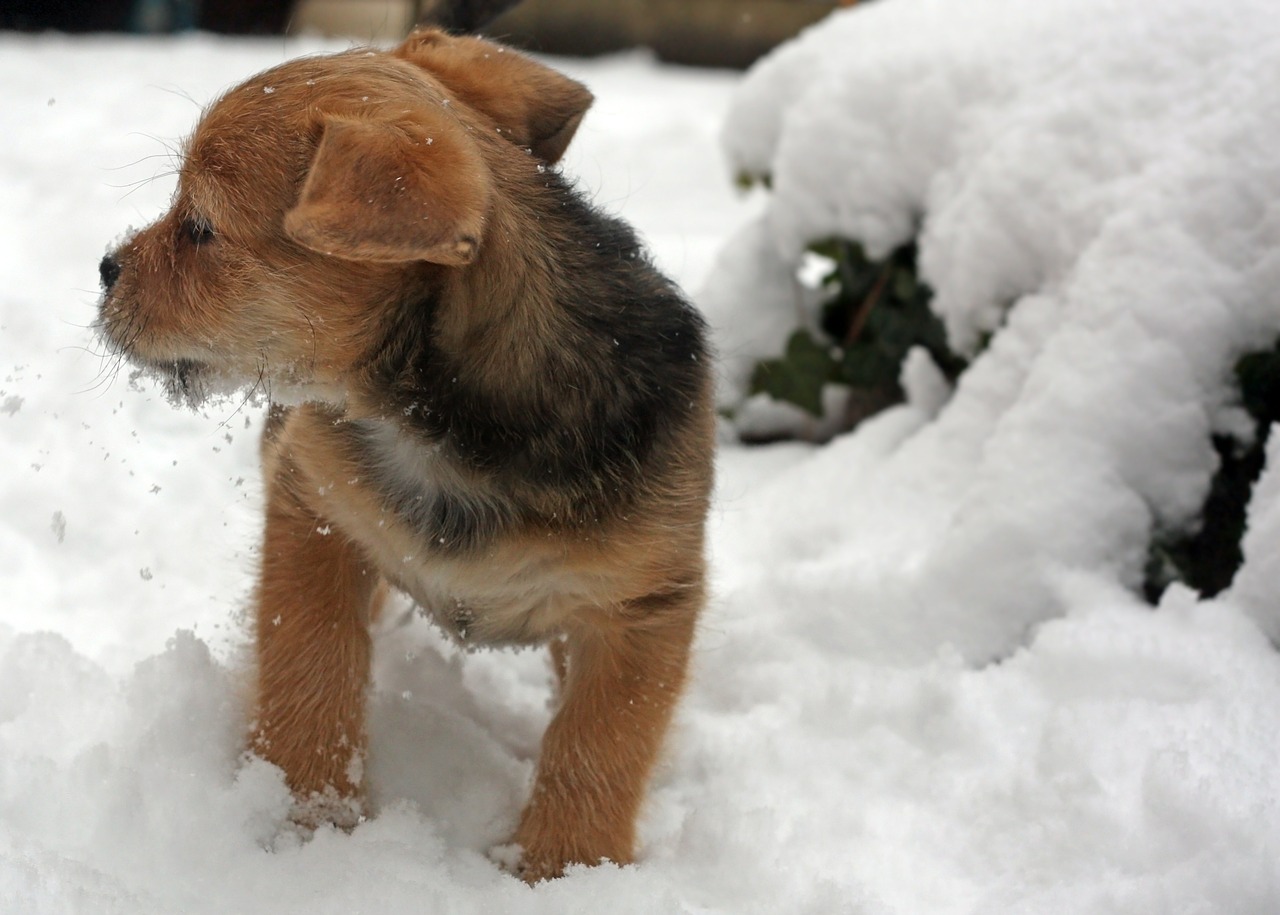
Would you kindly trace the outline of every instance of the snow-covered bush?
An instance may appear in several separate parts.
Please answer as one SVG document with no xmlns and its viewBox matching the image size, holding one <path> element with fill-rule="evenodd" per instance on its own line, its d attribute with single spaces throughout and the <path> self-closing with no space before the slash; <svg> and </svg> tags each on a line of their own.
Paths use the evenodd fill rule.
<svg viewBox="0 0 1280 915">
<path fill-rule="evenodd" d="M 823 297 L 812 281 L 812 245 L 835 237 L 857 244 L 876 262 L 911 244 L 951 348 L 973 361 L 949 395 L 933 361 L 917 350 L 904 360 L 900 384 L 910 404 L 936 418 L 897 447 L 903 452 L 946 452 L 949 472 L 919 484 L 944 493 L 942 521 L 921 553 L 922 581 L 937 583 L 939 569 L 983 569 L 1006 585 L 963 583 L 958 590 L 912 598 L 964 606 L 992 625 L 982 638 L 955 617 L 962 644 L 978 655 L 1006 650 L 1019 627 L 1049 612 L 1049 569 L 1098 568 L 1128 587 L 1158 592 L 1173 578 L 1220 591 L 1234 568 L 1206 573 L 1205 537 L 1237 541 L 1273 409 L 1244 410 L 1237 366 L 1258 365 L 1280 335 L 1280 21 L 1271 2 L 1196 3 L 1099 0 L 888 0 L 839 13 L 763 61 L 747 76 L 728 119 L 724 139 L 735 171 L 768 180 L 767 209 L 729 244 L 700 299 L 719 331 L 724 364 L 720 400 L 748 437 L 815 427 L 800 411 L 765 403 L 763 372 L 818 359 L 796 345 L 800 337 L 839 347 L 843 340 L 821 336 Z M 1211 490 L 1231 489 L 1231 520 L 1205 529 L 1202 514 Z M 841 398 L 827 395 L 827 418 Z"/>
</svg>

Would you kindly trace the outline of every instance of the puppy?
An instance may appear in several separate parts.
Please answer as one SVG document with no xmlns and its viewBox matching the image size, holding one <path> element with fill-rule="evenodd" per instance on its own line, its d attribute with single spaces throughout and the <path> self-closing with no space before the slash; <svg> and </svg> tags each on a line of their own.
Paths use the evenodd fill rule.
<svg viewBox="0 0 1280 915">
<path fill-rule="evenodd" d="M 303 823 L 358 821 L 366 790 L 364 703 L 370 671 L 369 623 L 384 582 L 402 590 L 464 645 L 553 643 L 561 700 L 543 740 L 533 791 L 515 833 L 527 881 L 555 877 L 569 864 L 632 861 L 638 808 L 684 682 L 692 637 L 704 596 L 704 525 L 710 490 L 714 424 L 704 327 L 675 286 L 653 267 L 629 226 L 592 208 L 554 168 L 593 98 L 581 85 L 500 45 L 425 29 L 391 52 L 361 50 L 285 63 L 229 91 L 206 111 L 187 145 L 172 209 L 101 261 L 100 330 L 111 347 L 163 379 L 175 399 L 195 403 L 216 388 L 265 391 L 274 404 L 263 441 L 266 511 L 256 610 L 257 694 L 251 748 L 284 770 Z"/>
</svg>

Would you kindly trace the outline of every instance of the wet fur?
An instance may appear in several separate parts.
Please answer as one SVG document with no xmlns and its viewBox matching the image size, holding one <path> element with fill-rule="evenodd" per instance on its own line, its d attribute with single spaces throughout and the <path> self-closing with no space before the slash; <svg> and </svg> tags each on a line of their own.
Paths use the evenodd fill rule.
<svg viewBox="0 0 1280 915">
<path fill-rule="evenodd" d="M 301 821 L 353 823 L 363 809 L 364 707 L 371 647 L 367 628 L 386 581 L 406 592 L 456 637 L 470 644 L 552 642 L 562 700 L 544 739 L 533 793 L 513 838 L 524 848 L 520 871 L 529 881 L 559 875 L 567 864 L 633 860 L 637 811 L 683 684 L 696 620 L 704 599 L 703 529 L 710 489 L 713 422 L 703 324 L 676 288 L 652 266 L 629 226 L 588 204 L 553 168 L 591 100 L 581 85 L 489 42 L 425 31 L 390 53 L 358 52 L 286 63 L 232 90 L 206 113 L 189 144 L 173 209 L 104 260 L 103 335 L 132 360 L 163 375 L 178 396 L 191 397 L 217 378 L 291 397 L 293 407 L 273 406 L 262 445 L 267 504 L 256 612 L 258 687 L 252 747 L 286 772 Z"/>
</svg>

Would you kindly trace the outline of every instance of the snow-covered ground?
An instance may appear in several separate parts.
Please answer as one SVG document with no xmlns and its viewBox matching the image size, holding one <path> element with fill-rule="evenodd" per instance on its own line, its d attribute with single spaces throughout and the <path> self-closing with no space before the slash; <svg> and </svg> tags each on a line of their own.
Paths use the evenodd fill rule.
<svg viewBox="0 0 1280 915">
<path fill-rule="evenodd" d="M 560 64 L 591 86 L 598 99 L 566 161 L 599 201 L 635 221 L 661 260 L 717 317 L 729 373 L 796 321 L 793 269 L 805 242 L 837 229 L 883 251 L 922 223 L 921 260 L 957 340 L 994 332 L 992 343 L 949 400 L 917 365 L 911 401 L 825 447 L 722 448 L 712 530 L 715 593 L 700 636 L 693 683 L 644 815 L 640 864 L 582 870 L 532 889 L 503 874 L 485 854 L 514 827 L 547 711 L 551 672 L 538 652 L 459 654 L 421 619 L 390 613 L 377 637 L 371 771 L 377 814 L 350 834 L 323 831 L 304 844 L 281 826 L 288 799 L 277 771 L 244 757 L 244 609 L 257 535 L 256 411 L 179 412 L 95 355 L 96 265 L 108 241 L 160 212 L 172 188 L 170 147 L 218 89 L 283 58 L 332 46 L 310 41 L 0 39 L 0 781 L 0 913 L 508 912 L 583 913 L 1276 913 L 1280 903 L 1280 659 L 1266 635 L 1280 636 L 1280 442 L 1257 494 L 1240 584 L 1212 603 L 1177 587 L 1153 610 L 1131 594 L 1148 530 L 1191 513 L 1213 471 L 1207 431 L 1232 422 L 1224 368 L 1241 347 L 1271 344 L 1280 319 L 1280 22 L 1263 3 L 883 0 L 812 33 L 747 78 L 729 115 L 734 76 L 658 67 L 640 56 Z M 735 197 L 717 141 L 726 116 L 734 164 L 773 174 L 774 197 Z M 738 256 L 716 255 L 737 232 Z"/>
</svg>

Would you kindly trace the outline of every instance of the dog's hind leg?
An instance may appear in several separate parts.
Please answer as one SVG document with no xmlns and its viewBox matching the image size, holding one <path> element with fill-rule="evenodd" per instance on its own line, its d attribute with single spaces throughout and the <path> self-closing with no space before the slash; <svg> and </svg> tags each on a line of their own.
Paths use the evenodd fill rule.
<svg viewBox="0 0 1280 915">
<path fill-rule="evenodd" d="M 545 733 L 535 784 L 514 840 L 523 847 L 522 878 L 531 882 L 560 875 L 569 863 L 595 864 L 605 859 L 621 864 L 633 860 L 636 821 L 647 781 L 656 761 L 685 679 L 691 643 L 703 593 L 699 585 L 629 603 L 615 615 L 577 625 L 569 630 L 561 707 Z"/>
<path fill-rule="evenodd" d="M 282 768 L 298 803 L 293 818 L 306 827 L 329 821 L 348 828 L 357 822 L 361 813 L 365 746 L 364 705 L 370 666 L 369 614 L 381 577 L 366 562 L 360 549 L 306 506 L 298 492 L 300 481 L 288 459 L 268 461 L 268 500 L 257 604 L 257 705 L 251 749 Z"/>
</svg>

